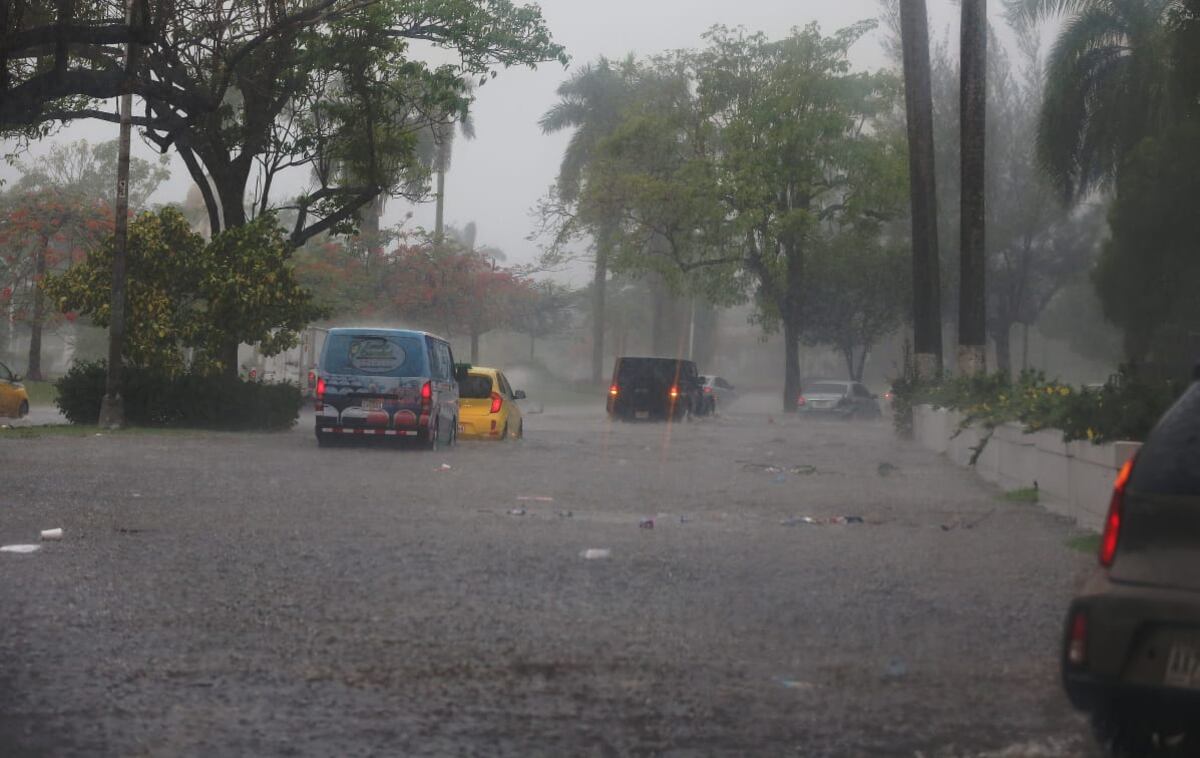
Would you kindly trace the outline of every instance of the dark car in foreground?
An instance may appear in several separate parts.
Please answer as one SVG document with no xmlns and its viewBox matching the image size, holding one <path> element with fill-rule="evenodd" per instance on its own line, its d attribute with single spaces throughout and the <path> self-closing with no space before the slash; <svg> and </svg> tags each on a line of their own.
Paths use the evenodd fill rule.
<svg viewBox="0 0 1200 758">
<path fill-rule="evenodd" d="M 616 361 L 607 401 L 607 411 L 610 417 L 621 420 L 682 419 L 690 415 L 702 415 L 706 406 L 696 364 L 689 360 L 653 357 L 620 357 Z"/>
<path fill-rule="evenodd" d="M 1100 545 L 1099 566 L 1068 610 L 1062 649 L 1062 680 L 1072 704 L 1090 714 L 1098 740 L 1119 755 L 1200 755 L 1200 382 L 1195 382 L 1161 419 L 1135 458 L 1124 465 L 1116 479 Z"/>
<path fill-rule="evenodd" d="M 802 414 L 816 416 L 820 415 L 847 419 L 854 418 L 878 418 L 882 414 L 877 398 L 861 382 L 838 380 L 819 380 L 809 384 L 797 400 L 797 410 Z"/>
</svg>

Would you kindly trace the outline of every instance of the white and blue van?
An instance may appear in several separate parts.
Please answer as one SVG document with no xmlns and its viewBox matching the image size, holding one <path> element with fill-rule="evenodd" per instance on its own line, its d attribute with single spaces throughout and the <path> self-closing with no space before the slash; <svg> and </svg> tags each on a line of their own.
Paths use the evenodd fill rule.
<svg viewBox="0 0 1200 758">
<path fill-rule="evenodd" d="M 373 328 L 334 328 L 327 333 L 316 373 L 315 404 L 317 441 L 321 446 L 336 438 L 362 436 L 410 438 L 430 448 L 455 444 L 458 425 L 458 390 L 451 347 L 445 339 L 420 331 Z"/>
</svg>

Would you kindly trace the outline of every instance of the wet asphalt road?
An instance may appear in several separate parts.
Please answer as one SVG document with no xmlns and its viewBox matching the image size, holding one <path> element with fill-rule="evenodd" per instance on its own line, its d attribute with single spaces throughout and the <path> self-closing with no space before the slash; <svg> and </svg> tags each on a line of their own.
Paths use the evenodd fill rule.
<svg viewBox="0 0 1200 758">
<path fill-rule="evenodd" d="M 1007 502 L 967 472 L 909 444 L 895 442 L 888 424 L 771 419 L 749 399 L 720 418 L 689 424 L 609 424 L 597 409 L 555 410 L 527 417 L 525 441 L 434 452 L 380 448 L 317 449 L 309 420 L 283 434 L 144 433 L 0 440 L 0 544 L 36 541 L 39 529 L 63 526 L 67 538 L 28 555 L 0 554 L 0 755 L 224 756 L 229 755 L 534 755 L 1075 756 L 1088 749 L 1081 720 L 1069 710 L 1056 679 L 1057 638 L 1066 601 L 1093 559 L 1065 546 L 1073 527 L 1034 506 Z M 803 517 L 860 516 L 866 523 L 810 525 Z M 608 558 L 587 560 L 582 550 L 611 550 Z"/>
</svg>

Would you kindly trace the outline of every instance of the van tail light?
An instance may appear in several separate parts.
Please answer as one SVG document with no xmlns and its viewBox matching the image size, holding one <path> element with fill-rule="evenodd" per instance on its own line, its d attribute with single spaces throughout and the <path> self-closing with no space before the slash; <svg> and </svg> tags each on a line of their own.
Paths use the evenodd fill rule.
<svg viewBox="0 0 1200 758">
<path fill-rule="evenodd" d="M 503 402 L 501 395 L 496 392 L 491 392 L 491 402 L 490 413 L 495 414 L 500 412 Z"/>
<path fill-rule="evenodd" d="M 672 386 L 669 391 L 670 398 L 675 399 L 679 397 L 679 392 L 678 387 Z"/>
<path fill-rule="evenodd" d="M 617 397 L 619 392 L 617 384 L 612 384 L 609 389 L 609 395 L 612 397 Z"/>
<path fill-rule="evenodd" d="M 1133 467 L 1134 459 L 1130 459 L 1122 467 L 1116 477 L 1100 546 L 1099 559 L 1100 565 L 1106 568 L 1111 567 L 1115 559 L 1123 516 L 1123 506 L 1126 487 Z"/>
<path fill-rule="evenodd" d="M 1067 663 L 1074 666 L 1083 666 L 1087 660 L 1088 617 L 1085 611 L 1079 610 L 1074 613 L 1070 620 L 1066 654 Z"/>
<path fill-rule="evenodd" d="M 315 384 L 315 395 L 314 410 L 320 411 L 323 410 L 323 402 L 326 389 L 326 382 L 324 378 L 317 378 Z"/>
<path fill-rule="evenodd" d="M 432 385 L 431 381 L 427 381 L 422 385 L 420 394 L 422 409 L 427 411 L 431 405 L 432 397 Z"/>
</svg>

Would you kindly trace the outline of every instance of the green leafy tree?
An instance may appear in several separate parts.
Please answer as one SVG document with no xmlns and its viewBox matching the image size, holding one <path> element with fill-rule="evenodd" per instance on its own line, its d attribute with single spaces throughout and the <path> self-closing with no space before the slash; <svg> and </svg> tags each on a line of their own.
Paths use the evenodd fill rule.
<svg viewBox="0 0 1200 758">
<path fill-rule="evenodd" d="M 911 275 L 911 260 L 903 247 L 873 234 L 850 230 L 816 244 L 809 257 L 802 300 L 804 304 L 801 338 L 806 344 L 831 346 L 846 361 L 847 375 L 855 381 L 861 381 L 868 356 L 872 348 L 888 335 L 894 333 L 908 311 L 911 289 L 906 286 Z"/>
<path fill-rule="evenodd" d="M 0 129 L 32 129 L 35 134 L 52 123 L 88 118 L 116 121 L 116 115 L 97 106 L 128 86 L 147 106 L 134 122 L 159 148 L 178 152 L 202 192 L 213 232 L 243 224 L 251 213 L 282 206 L 271 198 L 280 172 L 308 169 L 316 182 L 285 203 L 298 213 L 290 236 L 296 245 L 325 231 L 349 229 L 360 209 L 381 194 L 424 195 L 428 170 L 417 157 L 418 133 L 435 122 L 460 119 L 468 108 L 467 80 L 487 80 L 503 67 L 566 59 L 561 47 L 553 43 L 537 8 L 500 0 L 284 0 L 269 3 L 241 0 L 215 5 L 205 0 L 138 0 L 132 26 L 124 23 L 119 3 L 63 3 L 52 13 L 7 13 L 2 20 L 15 43 L 0 64 Z M 411 58 L 410 45 L 428 44 L 454 52 L 459 62 L 433 67 Z M 131 76 L 124 73 L 124 43 L 136 41 Z"/>
<path fill-rule="evenodd" d="M 532 282 L 517 292 L 513 313 L 512 326 L 515 332 L 529 336 L 529 361 L 534 361 L 537 340 L 563 334 L 570 330 L 574 322 L 574 304 L 577 294 L 568 287 L 551 280 Z"/>
<path fill-rule="evenodd" d="M 264 354 L 273 355 L 295 344 L 298 330 L 326 313 L 296 281 L 289 266 L 291 249 L 271 213 L 244 226 L 224 232 L 208 242 L 192 231 L 183 215 L 170 206 L 156 213 L 144 213 L 129 225 L 127 309 L 129 316 L 125 358 L 131 365 L 177 372 L 185 368 L 185 350 L 192 351 L 191 368 L 203 372 L 228 374 L 231 362 L 236 373 L 236 354 L 228 353 L 227 346 L 256 342 Z M 43 281 L 43 288 L 62 310 L 88 315 L 98 326 L 107 326 L 112 313 L 110 303 L 112 239 L 82 263 Z"/>
</svg>

